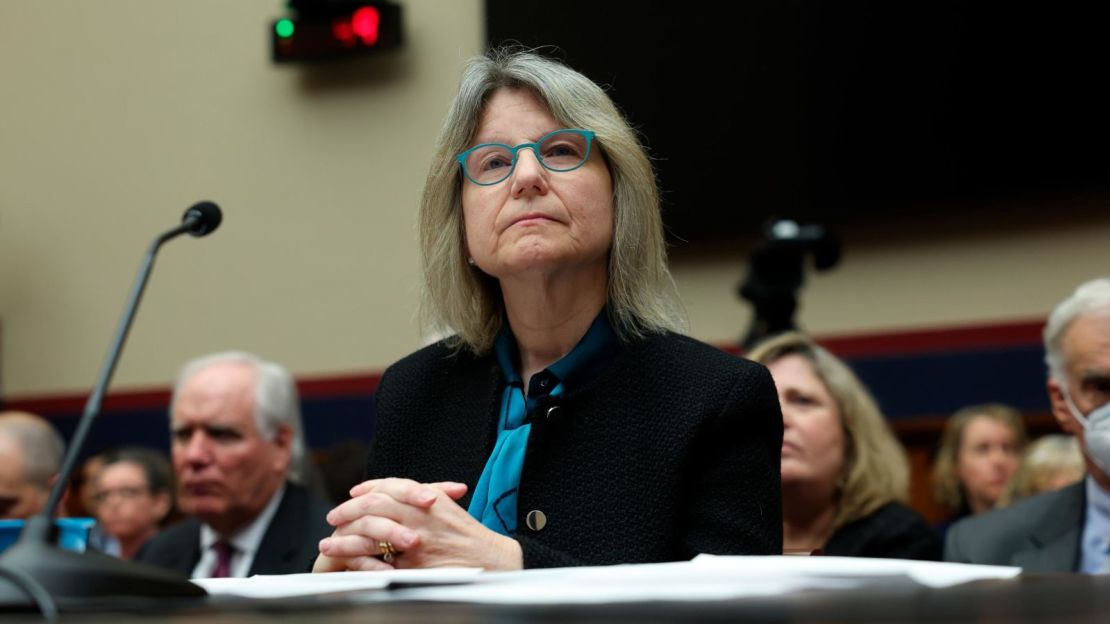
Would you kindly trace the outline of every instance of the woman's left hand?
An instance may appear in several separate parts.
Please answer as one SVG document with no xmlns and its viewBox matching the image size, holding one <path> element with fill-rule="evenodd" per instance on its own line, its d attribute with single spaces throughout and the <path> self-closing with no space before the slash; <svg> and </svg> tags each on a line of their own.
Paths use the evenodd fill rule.
<svg viewBox="0 0 1110 624">
<path fill-rule="evenodd" d="M 522 568 L 522 551 L 517 541 L 487 529 L 454 501 L 466 492 L 466 485 L 455 483 L 423 484 L 408 479 L 391 478 L 367 481 L 351 489 L 352 498 L 330 511 L 326 519 L 336 529 L 332 536 L 321 541 L 320 552 L 330 559 L 351 560 L 381 555 L 378 543 L 390 539 L 371 532 L 384 524 L 396 524 L 416 534 L 408 546 L 394 544 L 397 554 L 393 562 L 393 568 L 466 567 L 481 567 L 488 570 L 518 570 Z"/>
</svg>

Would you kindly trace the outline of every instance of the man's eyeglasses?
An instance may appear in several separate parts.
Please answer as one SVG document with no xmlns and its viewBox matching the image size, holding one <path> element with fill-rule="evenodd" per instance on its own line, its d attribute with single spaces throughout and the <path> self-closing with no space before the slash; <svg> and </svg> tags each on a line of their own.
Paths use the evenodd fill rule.
<svg viewBox="0 0 1110 624">
<path fill-rule="evenodd" d="M 148 488 L 136 487 L 121 487 L 121 488 L 101 490 L 97 492 L 93 495 L 93 499 L 96 504 L 103 504 L 113 497 L 117 497 L 124 501 L 135 500 L 151 492 Z"/>
<path fill-rule="evenodd" d="M 595 133 L 589 130 L 575 129 L 562 129 L 551 132 L 533 143 L 524 143 L 514 147 L 498 143 L 485 143 L 477 145 L 457 156 L 458 161 L 467 179 L 478 185 L 487 186 L 499 183 L 509 177 L 515 168 L 519 151 L 526 148 L 531 149 L 542 166 L 552 171 L 567 172 L 581 167 L 588 159 Z"/>
</svg>

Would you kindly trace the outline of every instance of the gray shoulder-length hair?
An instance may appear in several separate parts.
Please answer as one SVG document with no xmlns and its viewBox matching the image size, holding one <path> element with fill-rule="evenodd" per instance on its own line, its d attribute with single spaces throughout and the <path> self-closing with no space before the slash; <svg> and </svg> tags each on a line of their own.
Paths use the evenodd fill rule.
<svg viewBox="0 0 1110 624">
<path fill-rule="evenodd" d="M 610 322 L 623 342 L 664 330 L 683 331 L 687 321 L 674 283 L 668 269 L 658 187 L 650 161 L 635 132 L 602 89 L 586 77 L 562 64 L 529 51 L 508 48 L 494 50 L 469 62 L 441 131 L 424 189 L 419 216 L 419 237 L 423 263 L 424 282 L 421 317 L 436 332 L 454 333 L 454 347 L 466 347 L 479 354 L 490 350 L 503 323 L 503 301 L 497 281 L 468 264 L 461 197 L 463 177 L 455 157 L 471 145 L 490 95 L 502 88 L 525 88 L 545 104 L 557 121 L 565 127 L 593 130 L 612 179 L 614 232 L 609 258 L 607 306 Z"/>
</svg>

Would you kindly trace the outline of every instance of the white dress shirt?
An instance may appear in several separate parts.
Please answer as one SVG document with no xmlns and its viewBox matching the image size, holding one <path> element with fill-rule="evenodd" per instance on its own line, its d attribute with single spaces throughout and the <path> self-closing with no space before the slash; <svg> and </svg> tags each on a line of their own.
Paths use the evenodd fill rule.
<svg viewBox="0 0 1110 624">
<path fill-rule="evenodd" d="M 224 539 L 230 543 L 233 548 L 230 566 L 230 577 L 246 577 L 253 563 L 256 553 L 285 492 L 287 486 L 283 485 L 275 493 L 259 515 L 246 527 L 231 537 L 223 537 L 206 524 L 202 524 L 200 534 L 201 556 L 192 573 L 191 578 L 209 578 L 217 562 L 217 555 L 214 546 L 217 541 Z"/>
</svg>

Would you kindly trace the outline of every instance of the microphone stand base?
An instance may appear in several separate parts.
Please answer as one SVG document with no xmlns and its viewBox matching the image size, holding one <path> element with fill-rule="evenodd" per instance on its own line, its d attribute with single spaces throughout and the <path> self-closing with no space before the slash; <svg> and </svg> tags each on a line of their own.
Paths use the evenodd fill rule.
<svg viewBox="0 0 1110 624">
<path fill-rule="evenodd" d="M 177 573 L 162 568 L 121 560 L 96 552 L 77 553 L 60 549 L 42 539 L 40 533 L 48 533 L 51 519 L 37 516 L 29 519 L 19 540 L 0 556 L 0 611 L 43 609 L 42 600 L 52 601 L 61 610 L 92 602 L 101 603 L 110 601 L 117 607 L 131 599 L 163 598 L 199 598 L 207 595 L 203 589 Z"/>
</svg>

